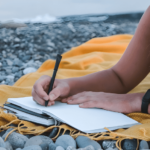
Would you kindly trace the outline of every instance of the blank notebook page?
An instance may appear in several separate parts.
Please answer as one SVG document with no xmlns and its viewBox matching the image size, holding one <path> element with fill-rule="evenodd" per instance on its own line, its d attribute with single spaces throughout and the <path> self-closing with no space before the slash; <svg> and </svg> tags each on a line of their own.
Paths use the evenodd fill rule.
<svg viewBox="0 0 150 150">
<path fill-rule="evenodd" d="M 136 124 L 140 124 L 138 122 L 132 119 L 121 113 L 114 112 L 96 108 L 81 108 L 77 105 L 69 105 L 65 103 L 62 103 L 58 101 L 55 102 L 55 105 L 47 107 L 39 105 L 35 102 L 33 101 L 32 97 L 26 97 L 22 98 L 10 98 L 9 97 L 8 102 L 16 104 L 20 106 L 25 106 L 26 108 L 30 108 L 30 110 L 37 109 L 38 109 L 44 112 L 47 112 L 47 114 L 51 114 L 55 116 L 64 122 L 73 127 L 81 131 L 89 133 L 100 132 L 105 131 L 104 128 L 105 127 L 109 128 L 111 130 L 117 129 L 123 127 L 129 127 Z"/>
</svg>

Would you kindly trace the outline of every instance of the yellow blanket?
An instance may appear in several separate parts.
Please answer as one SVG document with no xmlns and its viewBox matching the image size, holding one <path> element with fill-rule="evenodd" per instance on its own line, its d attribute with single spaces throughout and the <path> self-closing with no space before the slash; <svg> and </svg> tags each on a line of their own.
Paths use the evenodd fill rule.
<svg viewBox="0 0 150 150">
<path fill-rule="evenodd" d="M 121 57 L 127 47 L 129 43 L 132 38 L 132 35 L 115 35 L 115 36 L 100 38 L 95 38 L 77 47 L 73 48 L 69 51 L 63 54 L 63 58 L 61 62 L 56 78 L 62 79 L 67 78 L 83 76 L 88 74 L 107 69 L 111 67 L 116 64 Z M 0 85 L 0 104 L 1 106 L 6 102 L 7 98 L 14 97 L 20 97 L 31 96 L 32 87 L 37 79 L 43 75 L 52 75 L 53 70 L 55 62 L 54 60 L 48 60 L 42 64 L 42 65 L 36 72 L 28 74 L 22 77 L 12 86 Z M 110 136 L 103 136 L 103 134 L 97 134 L 85 135 L 90 137 L 95 140 L 108 139 L 118 139 L 118 141 L 124 138 L 135 138 L 150 141 L 150 115 L 139 113 L 132 113 L 127 115 L 143 124 L 141 125 L 137 125 L 125 130 L 121 129 L 114 132 L 110 131 L 106 133 Z M 18 125 L 18 128 L 14 128 L 14 130 L 18 130 L 21 133 L 25 134 L 29 134 L 33 133 L 36 134 L 40 134 L 47 131 L 50 131 L 54 126 L 47 128 L 41 126 L 37 126 L 34 124 L 24 121 L 20 121 L 14 116 L 6 114 L 1 110 L 0 117 L 0 123 L 1 129 L 5 129 L 9 128 L 8 123 L 13 122 Z M 134 88 L 131 92 L 145 92 L 150 86 L 150 75 L 148 75 L 138 86 Z M 61 125 L 59 128 L 60 130 L 62 129 L 66 130 L 67 129 L 71 131 L 71 135 L 75 138 L 82 133 L 78 132 L 75 130 L 65 125 Z M 21 124 L 27 127 L 26 129 L 22 128 Z"/>
</svg>

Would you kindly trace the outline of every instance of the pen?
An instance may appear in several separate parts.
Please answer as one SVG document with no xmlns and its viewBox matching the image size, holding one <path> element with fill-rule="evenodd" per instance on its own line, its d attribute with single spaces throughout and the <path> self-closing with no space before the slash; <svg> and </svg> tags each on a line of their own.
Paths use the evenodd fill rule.
<svg viewBox="0 0 150 150">
<path fill-rule="evenodd" d="M 56 62 L 55 65 L 52 77 L 50 83 L 48 92 L 48 96 L 51 91 L 52 91 L 54 82 L 55 81 L 55 77 L 60 63 L 62 56 L 59 54 L 57 54 Z M 48 99 L 46 102 L 45 100 L 45 106 L 47 106 L 49 101 Z"/>
</svg>

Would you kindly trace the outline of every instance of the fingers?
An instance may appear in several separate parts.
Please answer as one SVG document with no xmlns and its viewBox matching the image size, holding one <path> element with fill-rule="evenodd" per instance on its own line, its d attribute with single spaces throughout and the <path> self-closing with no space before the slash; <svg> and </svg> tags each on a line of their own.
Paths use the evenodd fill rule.
<svg viewBox="0 0 150 150">
<path fill-rule="evenodd" d="M 49 99 L 52 101 L 56 100 L 60 100 L 60 98 L 58 98 L 64 94 L 62 93 L 66 93 L 65 92 L 64 90 L 66 89 L 62 86 L 64 85 L 59 85 L 57 86 L 51 91 L 49 95 Z"/>
<path fill-rule="evenodd" d="M 39 97 L 44 100 L 48 100 L 49 98 L 46 92 L 48 90 L 48 86 L 50 81 L 50 77 L 49 76 L 43 76 L 39 80 L 37 80 L 33 87 L 33 86 L 32 95 L 35 96 L 33 95 L 34 94 L 36 93 Z M 35 93 L 33 93 L 34 91 Z"/>
<path fill-rule="evenodd" d="M 90 101 L 83 103 L 78 106 L 81 108 L 91 108 L 96 107 L 96 102 L 94 101 Z"/>
<path fill-rule="evenodd" d="M 67 98 L 62 99 L 63 104 L 64 103 L 73 104 L 80 104 L 85 102 L 91 100 L 91 97 L 87 94 L 84 93 L 86 92 L 81 92 L 83 93 L 79 93 L 75 95 L 71 96 Z"/>
<path fill-rule="evenodd" d="M 45 100 L 41 99 L 36 93 L 33 88 L 32 92 L 33 100 L 39 104 L 41 105 L 45 105 Z"/>
</svg>

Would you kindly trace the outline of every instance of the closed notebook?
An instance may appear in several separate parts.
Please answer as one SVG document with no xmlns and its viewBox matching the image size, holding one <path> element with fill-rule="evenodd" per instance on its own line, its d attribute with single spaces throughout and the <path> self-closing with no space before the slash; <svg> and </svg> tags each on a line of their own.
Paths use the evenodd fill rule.
<svg viewBox="0 0 150 150">
<path fill-rule="evenodd" d="M 32 97 L 25 97 L 21 98 L 10 98 L 6 101 L 12 104 L 18 106 L 32 112 L 35 112 L 31 115 L 30 113 L 30 121 L 35 120 L 33 121 L 39 123 L 42 122 L 37 119 L 49 120 L 45 123 L 45 125 L 49 125 L 56 124 L 55 120 L 61 123 L 65 123 L 83 132 L 88 133 L 94 133 L 106 131 L 104 128 L 106 127 L 111 130 L 115 130 L 121 128 L 127 128 L 140 123 L 138 123 L 138 122 L 121 113 L 114 112 L 101 109 L 97 108 L 81 108 L 77 105 L 69 105 L 65 103 L 62 103 L 58 101 L 55 102 L 55 105 L 47 107 L 39 105 L 34 101 L 33 101 Z M 25 112 L 22 113 L 18 112 L 17 114 L 21 116 L 27 120 L 29 114 Z M 34 113 L 39 114 L 44 116 L 44 118 L 40 117 L 34 115 Z M 9 106 L 4 106 L 4 108 L 11 109 Z M 11 111 L 15 112 L 16 108 Z M 44 124 L 43 121 L 42 124 Z M 45 117 L 50 117 L 48 118 Z"/>
</svg>

